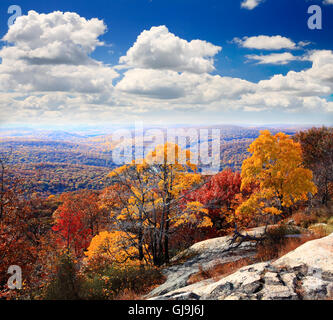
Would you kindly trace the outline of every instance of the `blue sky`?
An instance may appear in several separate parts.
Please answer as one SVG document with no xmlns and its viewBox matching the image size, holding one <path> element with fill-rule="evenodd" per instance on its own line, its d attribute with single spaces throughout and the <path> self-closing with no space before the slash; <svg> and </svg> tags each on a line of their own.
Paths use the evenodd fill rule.
<svg viewBox="0 0 333 320">
<path fill-rule="evenodd" d="M 103 31 L 100 24 L 92 27 L 95 38 L 88 44 L 69 35 L 63 37 L 65 44 L 59 44 L 62 40 L 61 35 L 51 44 L 47 36 L 59 20 L 54 20 L 40 40 L 30 39 L 29 30 L 22 31 L 22 26 L 9 35 L 7 21 L 10 15 L 6 12 L 13 1 L 0 1 L 0 34 L 6 41 L 2 42 L 0 73 L 2 96 L 0 103 L 1 123 L 50 124 L 121 122 L 141 120 L 153 123 L 165 122 L 172 123 L 236 123 L 241 124 L 280 123 L 333 124 L 332 85 L 329 74 L 332 70 L 332 58 L 333 4 L 325 3 L 332 0 L 261 0 L 158 0 L 68 1 L 15 1 L 22 8 L 23 16 L 33 9 L 41 20 L 41 13 L 52 15 L 53 11 L 72 12 L 88 21 L 96 18 L 107 27 Z M 306 22 L 310 16 L 307 12 L 309 6 L 315 4 L 320 5 L 322 12 L 322 30 L 310 30 Z M 90 57 L 79 63 L 64 61 L 63 51 L 72 46 L 67 55 Z M 201 39 L 200 48 L 204 53 L 193 58 L 193 48 L 191 40 Z M 185 57 L 177 65 L 167 66 L 165 60 L 159 63 L 159 59 L 173 58 Z M 259 2 L 255 8 L 241 7 L 242 1 Z M 172 52 L 173 45 L 189 47 L 184 51 Z M 163 47 L 162 53 L 153 55 L 159 44 Z M 80 37 L 91 30 L 87 27 L 82 27 Z M 101 67 L 95 74 L 92 61 Z M 138 37 L 144 30 L 148 31 L 145 39 Z M 85 80 L 90 73 L 97 78 Z M 15 54 L 9 51 L 9 47 L 16 48 Z M 87 86 L 89 81 L 99 89 Z M 33 20 L 29 15 L 25 26 Z M 45 80 L 41 78 L 45 72 L 49 73 Z M 147 41 L 152 47 L 145 50 Z M 138 55 L 151 55 L 145 59 Z M 84 52 L 77 51 L 85 45 Z M 152 32 L 151 27 L 161 28 Z M 127 55 L 131 47 L 133 55 Z M 72 23 L 70 18 L 65 24 Z M 167 37 L 167 42 L 160 41 Z M 82 88 L 81 82 L 87 84 Z M 29 60 L 34 55 L 34 60 Z"/>
</svg>

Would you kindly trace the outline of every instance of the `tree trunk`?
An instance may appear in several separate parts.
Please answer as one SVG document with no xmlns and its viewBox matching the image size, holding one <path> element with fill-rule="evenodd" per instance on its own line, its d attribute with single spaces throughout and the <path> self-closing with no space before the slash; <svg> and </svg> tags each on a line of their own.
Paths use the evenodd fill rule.
<svg viewBox="0 0 333 320">
<path fill-rule="evenodd" d="M 143 243 L 143 235 L 142 228 L 140 228 L 139 230 L 138 237 L 139 255 L 139 259 L 141 262 L 144 258 Z"/>
<path fill-rule="evenodd" d="M 169 222 L 167 219 L 166 226 L 164 242 L 164 257 L 165 263 L 167 263 L 168 264 L 170 259 L 169 258 Z"/>
</svg>

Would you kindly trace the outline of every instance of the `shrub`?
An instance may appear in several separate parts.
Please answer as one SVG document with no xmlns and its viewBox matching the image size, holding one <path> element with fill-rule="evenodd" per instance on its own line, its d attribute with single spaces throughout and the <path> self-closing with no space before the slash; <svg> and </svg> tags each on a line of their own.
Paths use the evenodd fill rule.
<svg viewBox="0 0 333 320">
<path fill-rule="evenodd" d="M 279 249 L 277 255 L 277 257 L 280 257 L 294 250 L 303 244 L 309 241 L 317 239 L 322 237 L 321 235 L 317 234 L 307 234 L 309 235 L 305 235 L 300 238 L 291 238 L 287 239 Z"/>
<path fill-rule="evenodd" d="M 212 278 L 217 280 L 218 279 L 224 276 L 231 274 L 242 267 L 251 264 L 255 262 L 253 259 L 247 258 L 243 258 L 238 260 L 226 263 L 220 264 L 218 264 L 211 268 L 206 270 L 203 269 L 202 266 L 199 266 L 199 271 L 195 274 L 191 275 L 187 282 L 188 284 L 192 284 L 201 281 Z"/>
<path fill-rule="evenodd" d="M 333 222 L 333 202 L 331 201 L 326 205 L 322 205 L 318 207 L 308 209 L 308 212 L 299 212 L 295 213 L 292 217 L 294 220 L 296 225 L 300 226 L 304 228 L 308 228 L 311 225 L 318 223 L 326 223 L 330 224 Z"/>
<path fill-rule="evenodd" d="M 111 264 L 98 270 L 89 268 L 83 271 L 83 276 L 85 280 L 82 289 L 83 299 L 97 299 L 101 300 L 110 299 L 125 299 L 127 294 L 132 297 L 148 293 L 150 287 L 154 285 L 162 283 L 164 279 L 159 269 L 149 266 L 128 266 L 120 268 L 117 265 Z"/>
<path fill-rule="evenodd" d="M 333 225 L 333 216 L 327 220 L 327 224 L 332 225 Z"/>
<path fill-rule="evenodd" d="M 316 234 L 320 235 L 323 237 L 328 235 L 332 233 L 333 231 L 333 225 L 329 224 L 322 223 L 318 223 L 318 224 L 311 225 L 308 229 L 310 230 Z"/>
<path fill-rule="evenodd" d="M 46 286 L 46 291 L 43 298 L 47 300 L 75 300 L 80 299 L 80 291 L 82 283 L 80 278 L 77 274 L 74 263 L 72 257 L 68 254 L 62 254 L 59 258 L 56 270 L 56 273 L 53 277 L 50 283 Z"/>
<path fill-rule="evenodd" d="M 313 213 L 307 213 L 309 214 L 302 212 L 296 212 L 292 217 L 295 222 L 296 225 L 301 227 L 303 228 L 307 228 L 312 224 L 317 222 L 318 221 L 318 217 Z"/>
<path fill-rule="evenodd" d="M 257 251 L 256 259 L 259 261 L 267 261 L 279 258 L 280 257 L 295 249 L 306 242 L 311 240 L 318 239 L 324 235 L 312 233 L 305 234 L 301 234 L 300 231 L 289 226 L 281 225 L 282 226 L 274 227 L 269 229 L 265 240 L 264 240 L 258 244 Z"/>
</svg>

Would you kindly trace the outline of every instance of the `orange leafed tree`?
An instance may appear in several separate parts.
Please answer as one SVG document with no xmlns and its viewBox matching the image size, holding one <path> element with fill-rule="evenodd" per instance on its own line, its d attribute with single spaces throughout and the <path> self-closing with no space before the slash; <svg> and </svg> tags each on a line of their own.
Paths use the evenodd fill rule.
<svg viewBox="0 0 333 320">
<path fill-rule="evenodd" d="M 241 204 L 237 211 L 238 217 L 248 219 L 276 215 L 287 214 L 292 205 L 301 200 L 307 200 L 308 193 L 316 194 L 316 187 L 312 180 L 312 171 L 303 167 L 303 162 L 301 146 L 287 135 L 283 133 L 278 133 L 274 136 L 267 130 L 261 132 L 260 136 L 250 145 L 249 151 L 252 155 L 243 162 L 241 175 L 242 179 L 241 190 L 252 184 L 256 184 L 258 188 L 251 196 L 248 200 Z"/>
</svg>

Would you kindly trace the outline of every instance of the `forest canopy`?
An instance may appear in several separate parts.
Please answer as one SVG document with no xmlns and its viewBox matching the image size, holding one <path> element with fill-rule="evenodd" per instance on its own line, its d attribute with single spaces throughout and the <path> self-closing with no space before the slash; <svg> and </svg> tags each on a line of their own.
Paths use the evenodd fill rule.
<svg viewBox="0 0 333 320">
<path fill-rule="evenodd" d="M 332 198 L 332 153 L 333 129 L 322 127 L 300 132 L 293 137 L 281 132 L 275 133 L 265 130 L 248 145 L 240 170 L 226 168 L 212 176 L 203 175 L 196 164 L 192 163 L 190 151 L 170 142 L 155 146 L 139 164 L 133 162 L 119 167 L 105 168 L 100 173 L 105 182 L 99 189 L 90 184 L 85 190 L 75 184 L 73 191 L 47 195 L 27 192 L 26 183 L 19 172 L 15 174 L 15 166 L 8 153 L 1 153 L 0 234 L 1 263 L 0 272 L 1 295 L 5 298 L 13 296 L 33 299 L 60 298 L 65 287 L 68 297 L 86 299 L 94 298 L 113 299 L 127 290 L 138 292 L 148 289 L 144 283 L 159 283 L 163 278 L 160 271 L 178 253 L 199 241 L 234 233 L 238 238 L 241 230 L 257 226 L 266 226 L 277 223 L 320 205 L 329 205 Z M 12 264 L 23 265 L 24 289 L 16 291 L 8 291 L 6 272 Z M 49 169 L 53 174 L 43 178 L 47 183 L 60 176 L 57 165 L 40 162 L 36 167 Z M 89 181 L 90 175 L 86 165 L 75 165 L 76 170 Z M 37 170 L 30 175 L 41 178 Z M 31 185 L 36 180 L 30 179 Z"/>
</svg>

